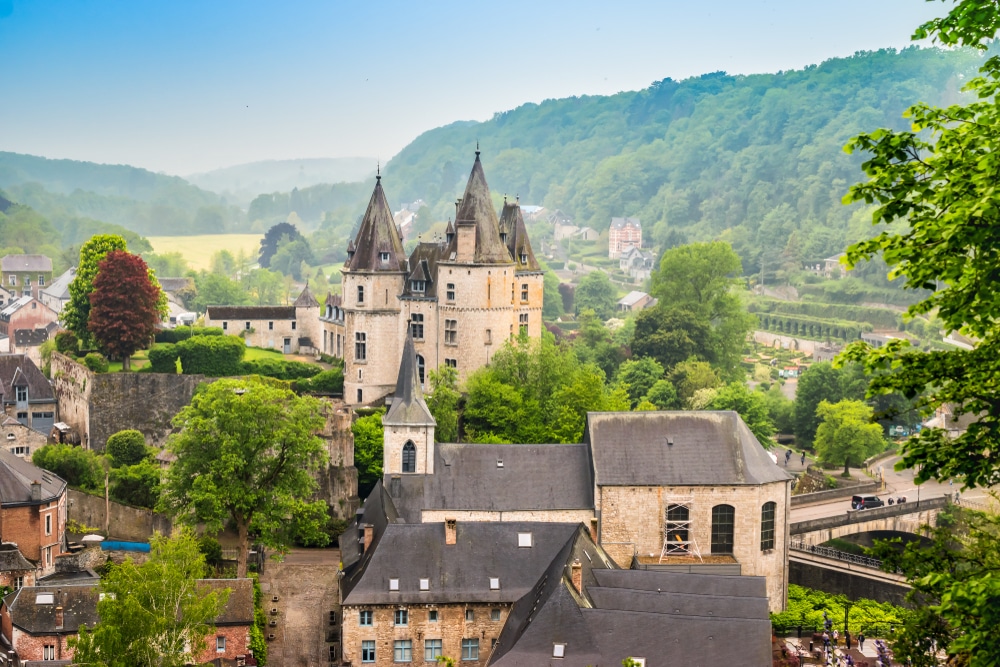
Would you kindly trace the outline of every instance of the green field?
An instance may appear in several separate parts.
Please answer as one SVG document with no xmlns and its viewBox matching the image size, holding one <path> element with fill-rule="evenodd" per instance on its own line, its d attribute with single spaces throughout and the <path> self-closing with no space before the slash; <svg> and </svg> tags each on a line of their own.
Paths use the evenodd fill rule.
<svg viewBox="0 0 1000 667">
<path fill-rule="evenodd" d="M 178 252 L 184 257 L 193 270 L 209 269 L 212 255 L 221 249 L 229 250 L 235 257 L 241 249 L 256 260 L 263 234 L 211 234 L 209 235 L 181 236 L 153 236 L 147 237 L 155 253 L 160 254 Z"/>
</svg>

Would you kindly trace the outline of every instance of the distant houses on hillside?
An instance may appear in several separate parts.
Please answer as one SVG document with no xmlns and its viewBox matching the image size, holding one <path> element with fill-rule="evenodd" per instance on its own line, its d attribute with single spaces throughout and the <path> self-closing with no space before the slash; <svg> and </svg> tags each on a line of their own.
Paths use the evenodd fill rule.
<svg viewBox="0 0 1000 667">
<path fill-rule="evenodd" d="M 626 217 L 613 217 L 609 230 L 609 259 L 619 259 L 623 253 L 631 248 L 643 248 L 641 223 L 638 218 Z"/>
</svg>

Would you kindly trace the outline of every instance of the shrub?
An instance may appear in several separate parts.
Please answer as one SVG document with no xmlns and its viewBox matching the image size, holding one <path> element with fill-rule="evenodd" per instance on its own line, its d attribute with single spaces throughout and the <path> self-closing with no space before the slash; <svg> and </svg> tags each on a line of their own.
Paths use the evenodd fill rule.
<svg viewBox="0 0 1000 667">
<path fill-rule="evenodd" d="M 213 566 L 219 566 L 222 562 L 222 547 L 217 539 L 209 535 L 205 535 L 199 539 L 199 549 L 204 556 L 207 564 Z"/>
<path fill-rule="evenodd" d="M 105 450 L 111 462 L 113 467 L 136 465 L 147 458 L 148 452 L 144 437 L 138 430 L 128 429 L 117 432 L 110 436 L 106 443 Z"/>
<path fill-rule="evenodd" d="M 155 343 L 176 343 L 197 336 L 222 336 L 226 333 L 219 327 L 179 327 L 175 329 L 166 329 L 158 331 L 155 336 Z"/>
<path fill-rule="evenodd" d="M 339 394 L 343 392 L 344 380 L 342 369 L 337 368 L 325 370 L 309 378 L 296 381 L 293 386 L 295 391 L 302 393 Z"/>
<path fill-rule="evenodd" d="M 148 359 L 150 363 L 151 372 L 176 374 L 177 370 L 176 363 L 179 356 L 179 351 L 174 343 L 162 343 L 153 346 L 148 353 Z"/>
<path fill-rule="evenodd" d="M 98 352 L 91 352 L 84 357 L 83 362 L 86 367 L 93 372 L 98 373 L 106 373 L 109 368 L 109 364 L 106 358 Z"/>
<path fill-rule="evenodd" d="M 77 337 L 72 331 L 63 330 L 56 333 L 55 340 L 56 350 L 62 354 L 74 354 L 78 351 L 79 343 Z"/>
<path fill-rule="evenodd" d="M 79 488 L 96 491 L 103 488 L 104 480 L 104 469 L 98 456 L 92 451 L 76 446 L 65 444 L 52 444 L 41 447 L 32 454 L 32 463 L 59 476 L 72 486 Z"/>
<path fill-rule="evenodd" d="M 313 377 L 323 371 L 320 366 L 301 362 L 272 359 L 259 359 L 242 362 L 241 367 L 241 374 L 248 375 L 259 375 L 284 380 L 294 380 Z"/>
<path fill-rule="evenodd" d="M 156 506 L 160 494 L 161 472 L 156 464 L 148 460 L 143 460 L 139 464 L 120 467 L 112 470 L 111 485 L 109 492 L 110 497 L 120 502 L 139 507 L 151 509 Z"/>
<path fill-rule="evenodd" d="M 176 344 L 184 374 L 201 374 L 213 377 L 242 375 L 242 358 L 245 352 L 245 344 L 239 337 L 229 336 L 199 335 Z"/>
</svg>

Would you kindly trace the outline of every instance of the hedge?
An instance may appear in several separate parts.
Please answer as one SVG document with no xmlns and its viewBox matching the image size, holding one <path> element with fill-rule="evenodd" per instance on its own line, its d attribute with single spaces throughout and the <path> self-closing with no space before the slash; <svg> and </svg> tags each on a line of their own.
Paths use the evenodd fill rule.
<svg viewBox="0 0 1000 667">
<path fill-rule="evenodd" d="M 175 329 L 164 329 L 157 332 L 154 339 L 156 343 L 176 343 L 197 336 L 223 336 L 225 333 L 222 328 L 216 327 L 179 327 Z"/>
<path fill-rule="evenodd" d="M 833 280 L 813 285 L 804 285 L 797 288 L 800 296 L 812 296 L 821 301 L 845 304 L 857 304 L 864 301 L 876 303 L 885 303 L 900 306 L 908 306 L 927 297 L 931 292 L 924 290 L 909 290 L 874 287 L 856 278 L 845 278 L 838 280 Z"/>
<path fill-rule="evenodd" d="M 109 362 L 104 356 L 97 352 L 91 352 L 84 357 L 83 362 L 86 367 L 93 372 L 98 373 L 106 373 L 109 369 Z"/>
<path fill-rule="evenodd" d="M 294 361 L 289 361 L 273 359 L 258 359 L 242 362 L 240 374 L 247 375 L 259 375 L 284 380 L 294 380 L 312 377 L 320 373 L 323 369 L 318 365 Z"/>
<path fill-rule="evenodd" d="M 836 339 L 843 340 L 848 342 L 859 339 L 862 332 L 871 332 L 873 328 L 871 324 L 837 320 L 829 320 L 772 313 L 763 313 L 758 315 L 761 328 L 765 330 L 776 332 L 791 336 L 819 340 Z"/>
<path fill-rule="evenodd" d="M 344 379 L 342 370 L 338 368 L 334 368 L 329 370 L 325 370 L 317 374 L 312 377 L 296 381 L 293 386 L 294 390 L 301 393 L 340 394 L 343 392 Z"/>
<path fill-rule="evenodd" d="M 150 363 L 151 372 L 176 374 L 177 371 L 176 364 L 180 354 L 176 344 L 170 343 L 155 344 L 148 352 L 148 359 Z"/>
<path fill-rule="evenodd" d="M 241 338 L 233 336 L 197 335 L 176 344 L 184 374 L 201 374 L 212 377 L 234 376 L 243 374 L 242 359 L 245 352 L 245 343 Z"/>
<path fill-rule="evenodd" d="M 773 313 L 783 315 L 800 316 L 813 319 L 850 321 L 867 323 L 879 329 L 899 329 L 902 325 L 902 316 L 897 312 L 885 309 L 846 304 L 835 304 L 811 302 L 793 302 L 768 299 L 755 299 L 748 304 L 749 312 L 756 312 L 761 316 L 765 313 Z"/>
</svg>

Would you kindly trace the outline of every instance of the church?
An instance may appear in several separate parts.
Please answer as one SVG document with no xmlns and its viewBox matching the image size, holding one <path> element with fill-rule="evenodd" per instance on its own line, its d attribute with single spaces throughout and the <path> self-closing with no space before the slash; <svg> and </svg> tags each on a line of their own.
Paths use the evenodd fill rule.
<svg viewBox="0 0 1000 667">
<path fill-rule="evenodd" d="M 445 365 L 457 369 L 459 383 L 488 362 L 504 342 L 523 332 L 536 339 L 542 331 L 543 273 L 533 253 L 519 204 L 506 202 L 497 217 L 478 151 L 463 196 L 457 203 L 454 223 L 450 222 L 442 242 L 419 242 L 408 257 L 404 250 L 402 236 L 395 223 L 379 176 L 356 237 L 349 244 L 343 272 L 343 294 L 327 302 L 322 318 L 322 352 L 344 358 L 344 399 L 351 404 L 372 404 L 394 391 L 404 340 L 411 335 L 416 354 L 416 373 L 421 385 L 425 385 L 427 372 Z"/>
</svg>

